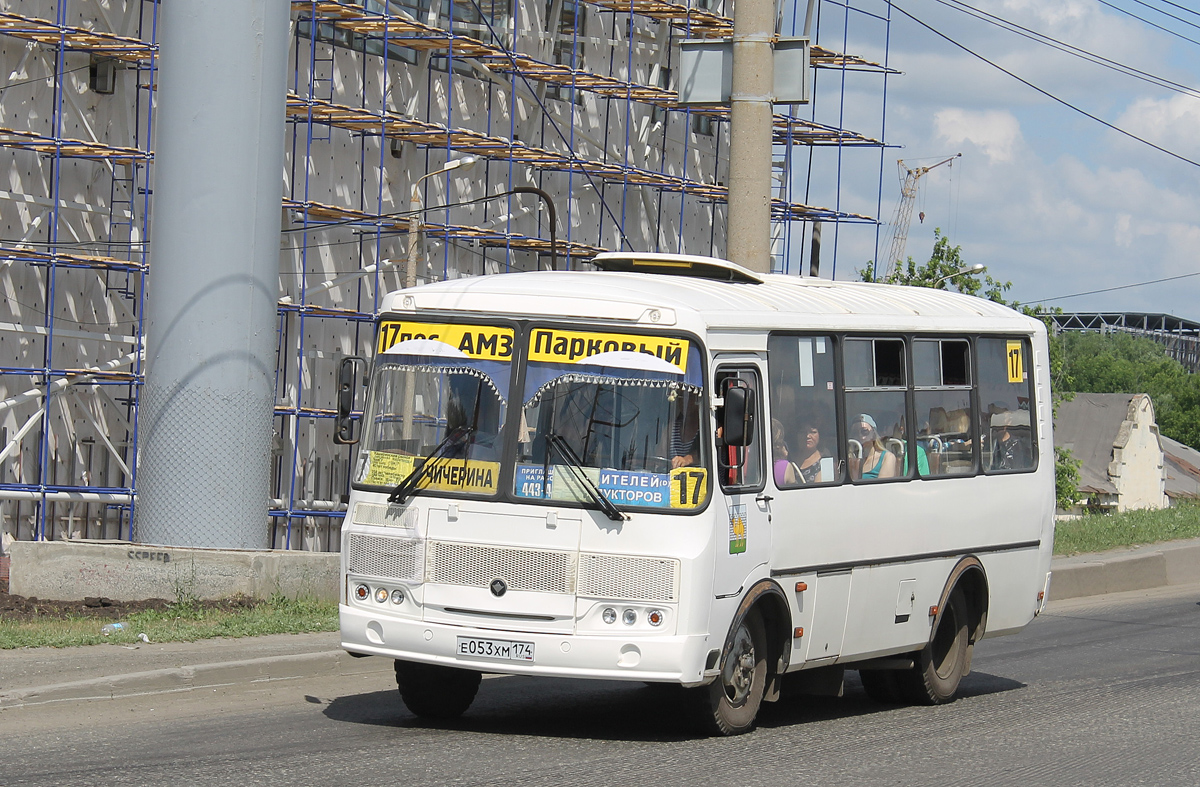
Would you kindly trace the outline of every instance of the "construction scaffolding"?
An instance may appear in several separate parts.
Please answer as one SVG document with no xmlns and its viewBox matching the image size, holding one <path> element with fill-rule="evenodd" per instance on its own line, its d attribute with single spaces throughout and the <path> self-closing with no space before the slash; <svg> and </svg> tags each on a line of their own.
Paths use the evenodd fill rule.
<svg viewBox="0 0 1200 787">
<path fill-rule="evenodd" d="M 516 0 L 292 0 L 286 153 L 283 170 L 272 509 L 263 518 L 274 548 L 336 550 L 354 451 L 332 443 L 336 368 L 346 355 L 370 355 L 373 319 L 382 295 L 407 283 L 550 267 L 577 268 L 598 251 L 616 249 L 723 255 L 728 173 L 728 110 L 682 108 L 676 90 L 677 43 L 687 38 L 729 38 L 732 5 L 721 0 L 692 0 L 694 5 L 656 0 Z M 10 192 L 0 192 L 0 279 L 9 297 L 0 324 L 0 526 L 20 539 L 96 538 L 133 540 L 143 304 L 152 275 L 146 236 L 152 201 L 151 141 L 158 13 L 170 13 L 151 0 L 0 0 L 0 56 L 10 77 L 0 96 L 0 145 L 10 170 Z M 889 16 L 830 2 L 831 12 L 814 20 L 815 99 L 810 106 L 778 107 L 774 118 L 773 265 L 784 274 L 807 270 L 805 243 L 817 221 L 832 227 L 834 253 L 839 226 L 858 225 L 874 233 L 881 202 L 844 208 L 843 168 L 881 183 Z M 878 130 L 866 134 L 844 128 L 846 95 L 865 78 L 878 98 Z M 846 53 L 857 21 L 862 19 L 885 57 L 880 64 Z M 780 34 L 798 36 L 808 4 L 798 2 L 781 16 Z"/>
</svg>

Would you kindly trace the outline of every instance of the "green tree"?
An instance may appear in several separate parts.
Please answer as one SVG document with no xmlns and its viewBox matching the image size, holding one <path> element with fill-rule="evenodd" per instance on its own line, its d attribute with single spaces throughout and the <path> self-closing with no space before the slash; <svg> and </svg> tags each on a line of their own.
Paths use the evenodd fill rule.
<svg viewBox="0 0 1200 787">
<path fill-rule="evenodd" d="M 1148 338 L 1121 333 L 1064 332 L 1054 339 L 1063 365 L 1059 390 L 1073 392 L 1108 393 L 1147 393 L 1154 402 L 1156 418 L 1161 434 L 1196 448 L 1200 448 L 1200 377 L 1190 373 L 1180 364 L 1169 356 L 1166 347 Z"/>
<path fill-rule="evenodd" d="M 889 273 L 877 279 L 871 262 L 858 272 L 862 281 L 942 289 L 947 289 L 951 283 L 962 293 L 984 298 L 1020 311 L 1046 323 L 1048 332 L 1052 332 L 1051 314 L 1062 310 L 1046 311 L 1006 299 L 1005 295 L 1012 285 L 1010 281 L 1000 281 L 987 274 L 980 279 L 977 273 L 964 273 L 947 279 L 967 267 L 963 259 L 961 246 L 951 246 L 949 239 L 936 227 L 934 245 L 928 262 L 917 264 L 911 256 Z M 1068 509 L 1073 505 L 1077 491 L 1079 478 L 1078 469 L 1080 464 L 1069 449 L 1055 447 L 1056 498 L 1060 508 Z M 1067 372 L 1058 342 L 1050 342 L 1050 362 L 1052 389 L 1058 391 L 1060 381 Z M 1073 394 L 1066 393 L 1065 398 L 1069 399 Z"/>
</svg>

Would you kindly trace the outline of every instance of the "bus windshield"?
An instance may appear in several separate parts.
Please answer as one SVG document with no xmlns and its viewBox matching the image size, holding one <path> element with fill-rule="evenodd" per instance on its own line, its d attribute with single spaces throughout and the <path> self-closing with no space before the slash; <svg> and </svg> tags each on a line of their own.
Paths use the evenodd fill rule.
<svg viewBox="0 0 1200 787">
<path fill-rule="evenodd" d="M 399 341 L 382 352 L 375 366 L 365 415 L 362 447 L 354 476 L 355 483 L 380 487 L 395 487 L 435 452 L 439 455 L 422 475 L 419 489 L 493 495 L 498 491 L 500 441 L 507 410 L 506 395 L 511 377 L 511 362 L 484 357 L 473 357 L 444 342 L 424 338 Z"/>
<path fill-rule="evenodd" d="M 588 504 L 593 497 L 579 477 L 579 470 L 610 502 L 623 507 L 694 509 L 704 504 L 707 496 L 707 449 L 701 436 L 702 366 L 695 343 L 673 340 L 682 350 L 669 362 L 639 341 L 639 349 L 603 352 L 575 360 L 560 360 L 538 350 L 538 330 L 533 333 L 523 394 L 513 494 L 522 499 Z"/>
</svg>

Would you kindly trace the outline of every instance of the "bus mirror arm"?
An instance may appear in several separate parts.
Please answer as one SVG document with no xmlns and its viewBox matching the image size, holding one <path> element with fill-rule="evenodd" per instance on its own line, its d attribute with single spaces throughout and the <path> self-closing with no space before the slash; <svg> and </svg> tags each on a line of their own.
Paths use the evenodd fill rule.
<svg viewBox="0 0 1200 787">
<path fill-rule="evenodd" d="M 359 435 L 355 434 L 353 411 L 355 406 L 357 390 L 356 381 L 360 365 L 365 369 L 366 359 L 360 356 L 347 356 L 342 359 L 339 369 L 337 395 L 337 411 L 333 440 L 338 445 L 351 445 L 359 442 Z M 365 375 L 362 379 L 364 386 L 366 381 Z"/>
</svg>

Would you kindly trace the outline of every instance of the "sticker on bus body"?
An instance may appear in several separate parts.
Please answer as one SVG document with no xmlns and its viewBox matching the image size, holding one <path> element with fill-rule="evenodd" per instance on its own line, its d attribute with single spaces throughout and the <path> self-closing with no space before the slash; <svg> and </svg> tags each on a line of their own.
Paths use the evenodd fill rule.
<svg viewBox="0 0 1200 787">
<path fill-rule="evenodd" d="M 728 509 L 729 517 L 729 554 L 737 554 L 746 552 L 747 545 L 746 520 L 747 505 L 730 505 Z"/>
</svg>

